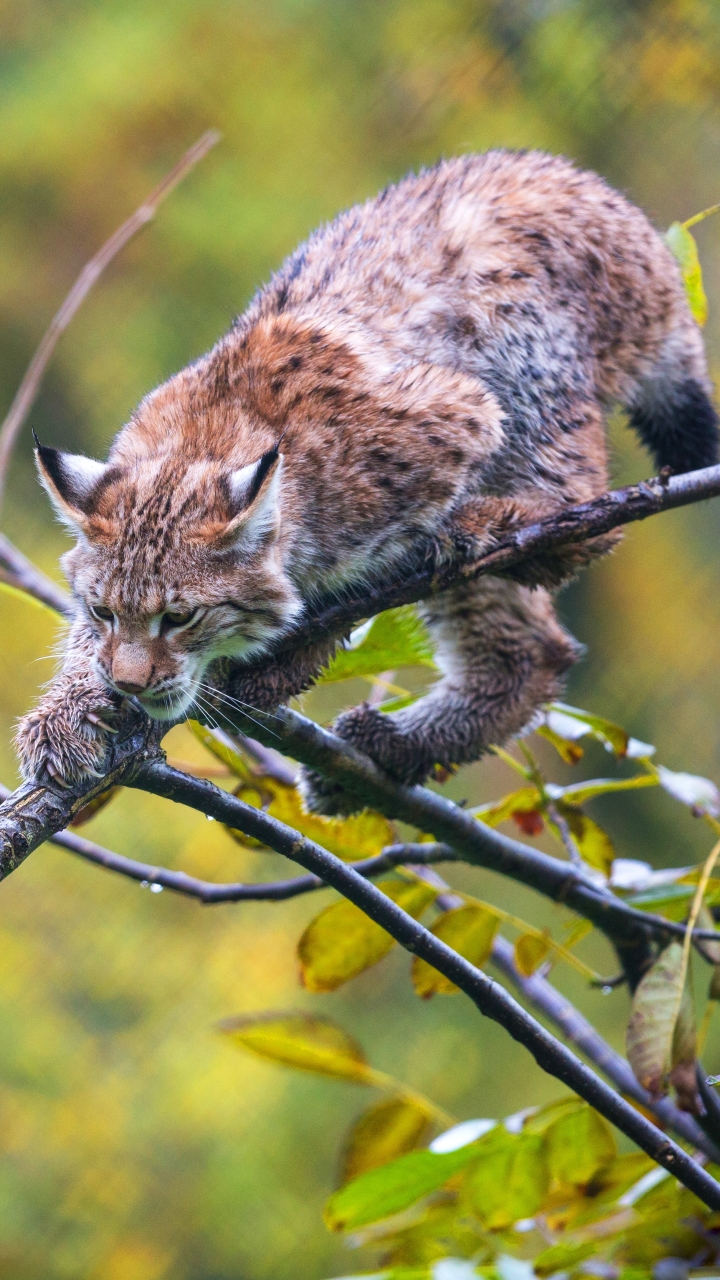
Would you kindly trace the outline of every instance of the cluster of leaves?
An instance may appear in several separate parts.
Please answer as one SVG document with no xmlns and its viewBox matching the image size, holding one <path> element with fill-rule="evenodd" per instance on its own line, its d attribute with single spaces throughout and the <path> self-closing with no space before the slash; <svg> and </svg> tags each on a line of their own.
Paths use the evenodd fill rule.
<svg viewBox="0 0 720 1280">
<path fill-rule="evenodd" d="M 361 1046 L 331 1020 L 300 1013 L 258 1015 L 228 1020 L 220 1028 L 237 1046 L 284 1065 L 384 1090 L 387 1095 L 360 1114 L 346 1137 L 338 1172 L 338 1188 L 326 1205 L 325 1218 L 329 1230 L 342 1233 L 351 1245 L 372 1247 L 383 1270 L 370 1273 L 378 1280 L 460 1280 L 483 1275 L 490 1280 L 531 1280 L 561 1273 L 574 1278 L 590 1275 L 644 1280 L 655 1261 L 668 1255 L 702 1264 L 715 1261 L 720 1249 L 720 1214 L 712 1213 L 644 1154 L 619 1154 L 611 1127 L 590 1106 L 572 1096 L 498 1121 L 484 1118 L 451 1125 L 426 1146 L 428 1135 L 447 1118 L 427 1099 L 369 1065 Z"/>
<path fill-rule="evenodd" d="M 327 1226 L 382 1250 L 383 1277 L 404 1280 L 443 1275 L 437 1259 L 457 1262 L 456 1280 L 477 1274 L 515 1280 L 510 1261 L 541 1277 L 562 1271 L 580 1277 L 587 1259 L 600 1257 L 622 1273 L 645 1275 L 655 1259 L 669 1254 L 713 1260 L 715 1218 L 643 1155 L 619 1155 L 606 1121 L 574 1098 L 505 1122 L 467 1122 L 419 1151 L 433 1129 L 449 1119 L 431 1101 L 369 1065 L 362 1050 L 343 1030 L 326 1020 L 298 1013 L 261 1015 L 227 1022 L 222 1029 L 243 1047 L 287 1065 L 383 1089 L 386 1096 L 360 1115 L 345 1141 L 338 1191 L 326 1207 Z M 631 777 L 604 777 L 562 786 L 545 778 L 526 739 L 517 742 L 517 755 L 500 749 L 496 753 L 522 780 L 522 786 L 471 812 L 478 821 L 494 826 L 513 821 L 528 837 L 549 830 L 561 852 L 598 883 L 638 908 L 713 929 L 712 905 L 720 901 L 720 883 L 709 864 L 654 872 L 647 864 L 616 858 L 611 839 L 584 807 L 604 794 L 658 786 L 720 833 L 720 793 L 708 779 L 669 770 L 654 761 L 655 749 L 603 717 L 563 704 L 552 704 L 534 729 L 568 765 L 580 762 L 585 738 L 599 742 L 615 759 L 636 765 Z M 628 1055 L 639 1081 L 657 1095 L 674 1086 L 681 1106 L 694 1107 L 697 1038 L 688 986 L 689 941 L 665 947 L 638 987 L 628 1026 Z M 377 885 L 415 919 L 434 910 L 431 931 L 478 967 L 487 964 L 499 928 L 513 928 L 515 963 L 526 976 L 559 960 L 572 965 L 594 983 L 602 981 L 572 950 L 592 928 L 582 919 L 561 940 L 490 903 L 461 893 L 462 905 L 447 910 L 438 906 L 438 889 L 409 866 Z M 346 820 L 306 814 L 295 787 L 270 773 L 260 773 L 242 749 L 218 732 L 193 723 L 192 730 L 235 779 L 234 791 L 350 861 L 371 856 L 399 838 L 393 823 L 369 811 Z M 395 944 L 389 935 L 348 901 L 339 900 L 322 909 L 306 927 L 297 946 L 300 980 L 310 992 L 330 992 L 382 960 Z M 392 686 L 395 669 L 417 663 L 431 667 L 430 646 L 414 611 L 405 608 L 373 620 L 355 634 L 320 679 L 328 681 L 364 676 Z M 415 957 L 410 968 L 414 989 L 423 998 L 458 990 L 427 963 Z M 714 967 L 720 960 L 719 943 L 705 943 L 702 954 Z M 717 968 L 713 968 L 710 1001 L 720 994 Z M 234 840 L 251 844 L 241 832 L 229 831 Z M 414 840 L 433 840 L 431 833 L 415 832 Z"/>
</svg>

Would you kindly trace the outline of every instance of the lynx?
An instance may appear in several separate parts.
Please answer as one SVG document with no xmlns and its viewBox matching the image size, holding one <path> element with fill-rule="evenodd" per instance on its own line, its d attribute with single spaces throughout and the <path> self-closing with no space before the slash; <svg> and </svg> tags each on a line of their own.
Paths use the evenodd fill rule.
<svg viewBox="0 0 720 1280">
<path fill-rule="evenodd" d="M 77 543 L 62 559 L 76 605 L 62 668 L 38 705 L 19 725 L 18 744 L 25 775 L 69 784 L 101 771 L 113 715 L 130 696 L 157 720 L 177 721 L 203 705 L 217 660 L 232 660 L 241 684 L 243 664 L 255 663 L 318 598 L 394 574 L 428 541 L 444 547 L 457 529 L 479 555 L 503 529 L 601 494 L 609 483 L 604 413 L 619 402 L 659 466 L 681 472 L 717 462 L 718 434 L 700 332 L 689 311 L 677 265 L 645 215 L 597 176 L 547 154 L 498 151 L 453 159 L 401 181 L 318 230 L 289 259 L 211 351 L 148 395 L 115 440 L 106 463 L 37 445 L 40 480 Z M 422 700 L 389 715 L 366 703 L 339 716 L 335 730 L 404 783 L 421 782 L 434 768 L 467 762 L 526 727 L 542 704 L 556 696 L 579 648 L 555 617 L 552 594 L 580 563 L 608 549 L 610 537 L 539 562 L 517 580 L 487 576 L 443 592 L 421 607 L 436 646 L 441 677 Z M 266 706 L 308 684 L 323 655 L 322 646 L 282 688 L 257 682 L 256 705 Z M 328 812 L 343 806 L 334 790 L 309 776 L 307 802 Z"/>
</svg>

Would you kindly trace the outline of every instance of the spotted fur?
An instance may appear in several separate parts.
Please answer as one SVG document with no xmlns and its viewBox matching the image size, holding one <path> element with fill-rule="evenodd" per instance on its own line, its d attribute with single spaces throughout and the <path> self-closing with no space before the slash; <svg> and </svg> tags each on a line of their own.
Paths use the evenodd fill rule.
<svg viewBox="0 0 720 1280">
<path fill-rule="evenodd" d="M 309 681 L 322 653 L 305 660 L 299 676 L 243 682 L 242 661 L 262 654 L 314 600 L 348 584 L 368 583 L 394 570 L 426 540 L 464 538 L 478 554 L 499 529 L 595 496 L 608 487 L 604 411 L 620 402 L 661 465 L 688 470 L 717 460 L 717 432 L 700 333 L 690 314 L 676 263 L 645 215 L 596 176 L 546 154 L 498 151 L 442 162 L 340 215 L 297 250 L 212 351 L 150 394 L 115 440 L 106 465 L 39 447 L 40 478 L 79 542 L 63 560 L 78 606 L 63 670 L 40 705 L 20 726 L 18 741 L 26 772 L 72 779 L 101 764 L 104 720 L 124 693 L 136 696 L 153 717 L 177 718 L 203 697 L 202 680 L 220 658 L 239 664 L 235 691 L 266 705 Z M 540 704 L 555 695 L 577 649 L 554 615 L 550 591 L 584 560 L 608 548 L 607 539 L 534 564 L 521 581 L 488 579 L 453 589 L 424 607 L 444 675 L 427 698 L 391 716 L 363 706 L 341 717 L 336 729 L 404 781 L 419 781 L 433 766 L 470 760 L 527 724 Z M 344 800 L 312 777 L 305 788 L 311 803 L 332 810 Z"/>
</svg>

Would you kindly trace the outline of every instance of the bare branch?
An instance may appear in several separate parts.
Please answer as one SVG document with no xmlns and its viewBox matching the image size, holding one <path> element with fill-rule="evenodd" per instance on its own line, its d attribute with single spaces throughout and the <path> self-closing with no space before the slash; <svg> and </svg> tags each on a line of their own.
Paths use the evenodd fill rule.
<svg viewBox="0 0 720 1280">
<path fill-rule="evenodd" d="M 59 339 L 103 271 L 132 238 L 138 232 L 153 219 L 158 207 L 176 186 L 219 140 L 221 135 L 216 130 L 209 130 L 199 139 L 154 189 L 143 203 L 113 234 L 83 268 L 45 333 L 25 374 L 0 431 L 0 503 L 14 443 L 37 394 L 43 375 Z"/>
<path fill-rule="evenodd" d="M 181 774 L 156 761 L 148 761 L 129 777 L 130 784 L 209 813 L 218 820 L 244 830 L 331 885 L 384 929 L 410 953 L 420 956 L 472 998 L 480 1012 L 498 1022 L 533 1055 L 539 1066 L 576 1092 L 712 1208 L 720 1208 L 720 1185 L 680 1148 L 626 1102 L 519 1005 L 506 990 L 433 935 L 349 865 L 275 819 L 204 781 Z"/>
<path fill-rule="evenodd" d="M 51 842 L 85 860 L 143 884 L 159 886 L 197 900 L 206 905 L 252 901 L 279 902 L 329 887 L 318 875 L 308 875 L 270 882 L 254 883 L 216 883 L 204 881 L 180 871 L 175 871 L 130 859 L 106 849 L 72 831 L 65 831 L 51 837 Z M 456 860 L 452 850 L 442 845 L 399 845 L 386 847 L 379 855 L 351 864 L 360 876 L 370 878 L 402 865 L 411 857 L 423 865 Z M 6 788 L 0 788 L 0 794 L 6 793 Z"/>
<path fill-rule="evenodd" d="M 20 552 L 4 535 L 0 532 L 0 580 L 17 589 L 24 592 L 65 617 L 70 617 L 72 613 L 72 603 L 69 595 L 57 585 Z"/>
</svg>

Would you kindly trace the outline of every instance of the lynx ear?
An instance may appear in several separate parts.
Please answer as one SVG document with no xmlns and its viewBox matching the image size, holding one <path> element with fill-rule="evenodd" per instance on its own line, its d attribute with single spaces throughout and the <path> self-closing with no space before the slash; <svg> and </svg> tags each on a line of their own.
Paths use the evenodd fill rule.
<svg viewBox="0 0 720 1280">
<path fill-rule="evenodd" d="M 283 462 L 282 456 L 276 446 L 266 452 L 257 462 L 230 473 L 228 481 L 232 509 L 235 513 L 222 532 L 218 540 L 223 546 L 235 542 L 256 544 L 275 536 L 278 524 L 279 504 L 279 483 Z"/>
<path fill-rule="evenodd" d="M 50 498 L 60 519 L 74 531 L 85 531 L 92 506 L 92 496 L 99 482 L 108 470 L 106 464 L 80 455 L 72 455 L 41 444 L 33 432 L 35 443 L 35 455 L 40 479 Z"/>
</svg>

